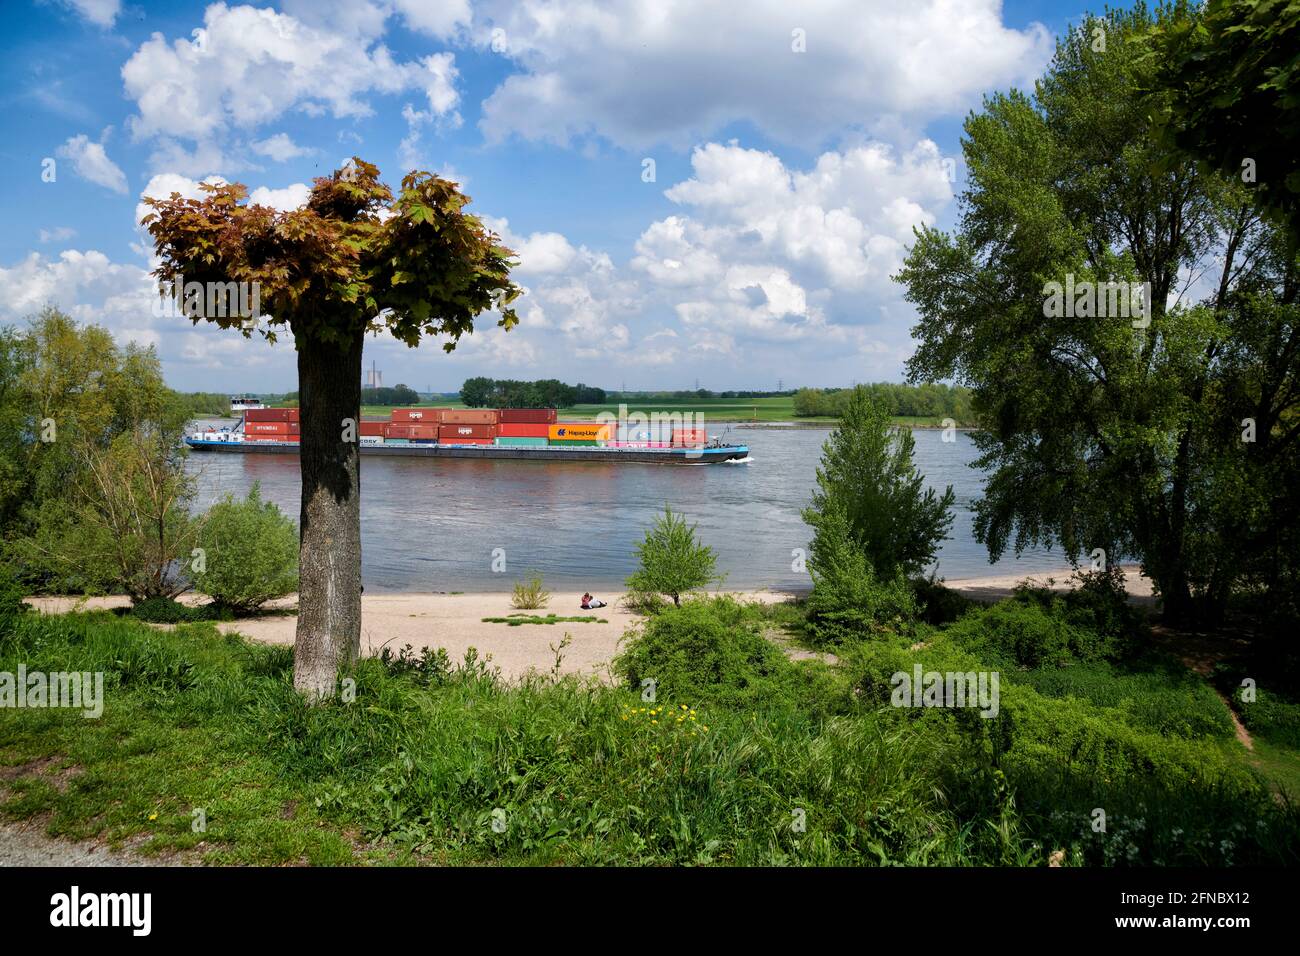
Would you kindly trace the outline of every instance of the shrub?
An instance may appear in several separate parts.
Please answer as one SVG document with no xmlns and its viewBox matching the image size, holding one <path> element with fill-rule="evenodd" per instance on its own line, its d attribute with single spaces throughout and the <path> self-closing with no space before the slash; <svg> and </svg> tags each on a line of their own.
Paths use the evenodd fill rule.
<svg viewBox="0 0 1300 956">
<path fill-rule="evenodd" d="M 0 565 L 0 622 L 8 620 L 27 611 L 28 607 L 24 602 L 26 589 L 12 569 L 5 565 Z"/>
<path fill-rule="evenodd" d="M 814 586 L 806 604 L 809 632 L 816 643 L 832 645 L 865 638 L 883 632 L 909 633 L 919 612 L 914 593 L 900 570 L 888 581 L 880 580 L 862 552 L 851 539 L 846 519 L 838 509 L 831 509 L 824 517 L 813 546 L 810 565 Z"/>
<path fill-rule="evenodd" d="M 1255 701 L 1245 703 L 1242 699 L 1242 689 L 1238 688 L 1233 698 L 1243 723 L 1249 731 L 1273 743 L 1294 748 L 1300 748 L 1300 705 L 1263 689 L 1255 688 Z"/>
<path fill-rule="evenodd" d="M 947 587 L 932 576 L 928 578 L 914 578 L 911 583 L 924 622 L 933 626 L 943 626 L 956 620 L 969 611 L 982 606 L 979 602 L 974 601 Z"/>
<path fill-rule="evenodd" d="M 1012 599 L 969 613 L 948 627 L 947 633 L 962 646 L 988 663 L 1005 668 L 1063 667 L 1075 663 L 1094 662 L 1115 657 L 1118 640 L 1069 624 L 1064 603 L 1055 600 L 1045 607 L 1038 602 Z"/>
<path fill-rule="evenodd" d="M 251 613 L 267 601 L 290 593 L 296 589 L 298 578 L 298 536 L 294 522 L 283 514 L 274 503 L 261 501 L 259 486 L 255 483 L 245 500 L 239 502 L 229 495 L 208 510 L 199 539 L 204 555 L 204 568 L 194 572 L 195 589 L 212 597 L 215 602 L 238 613 Z"/>
<path fill-rule="evenodd" d="M 1142 610 L 1130 602 L 1125 588 L 1123 571 L 1117 566 L 1105 571 L 1077 571 L 1074 576 L 1076 586 L 1066 591 L 1021 586 L 1016 589 L 1016 599 L 1026 603 L 1035 603 L 1076 628 L 1085 629 L 1103 637 L 1114 638 L 1114 653 L 1124 653 L 1140 644 L 1148 633 L 1146 617 Z"/>
<path fill-rule="evenodd" d="M 694 525 L 687 525 L 685 518 L 675 514 L 667 506 L 663 515 L 658 518 L 637 548 L 639 567 L 627 580 L 627 585 L 633 591 L 668 595 L 678 606 L 682 595 L 721 580 L 716 571 L 716 557 L 712 549 L 696 541 Z"/>
<path fill-rule="evenodd" d="M 513 587 L 512 607 L 521 610 L 532 610 L 546 608 L 552 593 L 543 587 L 543 578 L 539 575 L 535 574 L 526 581 L 516 582 Z"/>
<path fill-rule="evenodd" d="M 210 605 L 194 607 L 183 604 L 171 598 L 161 597 L 152 597 L 136 603 L 130 610 L 131 616 L 148 623 L 173 624 L 211 620 L 219 617 L 218 609 Z"/>
<path fill-rule="evenodd" d="M 736 602 L 724 597 L 713 601 L 692 601 L 664 610 L 641 625 L 639 632 L 633 629 L 624 651 L 612 662 L 615 673 L 623 677 L 629 687 L 640 690 L 644 679 L 654 680 L 656 700 L 688 703 L 746 696 L 771 685 L 774 680 L 787 675 L 793 665 L 776 646 L 766 639 L 756 625 L 742 621 Z"/>
</svg>

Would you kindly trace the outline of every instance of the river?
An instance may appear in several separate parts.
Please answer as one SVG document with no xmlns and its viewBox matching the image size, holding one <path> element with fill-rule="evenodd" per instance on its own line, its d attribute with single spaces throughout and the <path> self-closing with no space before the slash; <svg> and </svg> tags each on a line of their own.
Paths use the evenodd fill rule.
<svg viewBox="0 0 1300 956">
<path fill-rule="evenodd" d="M 794 549 L 806 548 L 811 534 L 800 516 L 815 483 L 815 471 L 828 430 L 804 428 L 733 429 L 725 437 L 751 447 L 748 462 L 698 466 L 420 459 L 364 455 L 361 478 L 363 575 L 366 588 L 376 592 L 499 591 L 533 570 L 543 575 L 549 587 L 610 592 L 635 568 L 634 546 L 666 503 L 698 526 L 698 538 L 715 549 L 728 588 L 807 588 L 808 573 L 793 571 Z M 957 432 L 956 441 L 943 443 L 940 429 L 915 429 L 915 462 L 933 487 L 953 486 L 956 498 L 954 525 L 938 556 L 938 573 L 951 579 L 994 573 L 1030 573 L 1063 567 L 1061 555 L 1038 549 L 989 565 L 985 548 L 973 539 L 971 504 L 980 492 L 983 474 L 969 465 L 977 452 L 967 433 Z M 297 520 L 300 490 L 298 458 L 290 455 L 249 455 L 191 452 L 188 465 L 199 477 L 199 508 L 230 492 L 241 497 L 258 481 L 263 495 Z M 723 434 L 728 426 L 710 423 L 709 435 Z"/>
</svg>

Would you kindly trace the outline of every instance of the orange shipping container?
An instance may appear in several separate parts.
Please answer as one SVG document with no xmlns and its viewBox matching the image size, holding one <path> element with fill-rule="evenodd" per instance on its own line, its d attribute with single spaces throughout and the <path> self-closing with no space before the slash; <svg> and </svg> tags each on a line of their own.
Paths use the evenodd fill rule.
<svg viewBox="0 0 1300 956">
<path fill-rule="evenodd" d="M 493 409 L 449 409 L 444 412 L 441 420 L 441 424 L 470 424 L 493 425 L 497 423 L 497 411 Z"/>
<path fill-rule="evenodd" d="M 676 446 L 702 445 L 706 443 L 707 439 L 707 434 L 706 429 L 700 428 L 694 428 L 692 429 L 673 429 L 672 434 L 672 444 Z"/>
<path fill-rule="evenodd" d="M 608 441 L 613 439 L 614 426 L 610 424 L 590 423 L 563 423 L 548 426 L 547 438 L 551 440 L 564 441 L 582 440 L 587 441 L 593 440 L 602 441 Z"/>
</svg>

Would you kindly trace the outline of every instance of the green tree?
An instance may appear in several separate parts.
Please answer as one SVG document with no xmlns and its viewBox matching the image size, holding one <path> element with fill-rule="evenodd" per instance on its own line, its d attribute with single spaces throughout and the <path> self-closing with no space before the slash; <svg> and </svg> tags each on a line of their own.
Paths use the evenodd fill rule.
<svg viewBox="0 0 1300 956">
<path fill-rule="evenodd" d="M 950 485 L 941 496 L 925 486 L 925 480 L 913 463 L 914 440 L 909 429 L 892 427 L 888 414 L 862 386 L 849 393 L 840 422 L 824 445 L 810 507 L 803 512 L 804 521 L 814 530 L 814 553 L 824 524 L 835 511 L 842 514 L 855 544 L 881 579 L 890 580 L 899 573 L 916 574 L 931 562 L 952 523 L 951 508 L 954 496 Z"/>
<path fill-rule="evenodd" d="M 1208 0 L 1198 15 L 1173 18 L 1160 23 L 1134 45 L 1148 44 L 1154 70 L 1149 101 L 1157 116 L 1163 142 L 1204 162 L 1209 168 L 1249 184 L 1264 206 L 1281 214 L 1295 237 L 1300 237 L 1300 81 L 1300 0 Z"/>
<path fill-rule="evenodd" d="M 674 514 L 667 505 L 664 514 L 658 518 L 636 549 L 639 567 L 625 582 L 632 591 L 648 594 L 664 594 L 671 597 L 675 605 L 680 605 L 680 598 L 685 593 L 702 588 L 721 579 L 716 570 L 716 556 L 711 547 L 698 542 L 695 535 L 696 525 L 688 525 L 683 516 Z"/>
<path fill-rule="evenodd" d="M 460 397 L 463 404 L 470 407 L 486 407 L 490 404 L 495 388 L 495 383 L 493 379 L 481 376 L 467 379 L 460 390 Z"/>
<path fill-rule="evenodd" d="M 293 592 L 297 586 L 298 556 L 298 532 L 293 522 L 272 502 L 261 500 L 259 484 L 255 483 L 244 500 L 236 500 L 229 494 L 206 512 L 198 540 L 203 559 L 194 570 L 193 579 L 196 590 L 208 595 L 218 604 L 240 613 L 251 613 L 267 601 Z"/>
<path fill-rule="evenodd" d="M 956 234 L 922 228 L 898 278 L 919 312 L 918 349 L 907 366 L 912 380 L 955 379 L 974 388 L 973 404 L 983 428 L 972 436 L 981 454 L 975 465 L 992 472 L 975 509 L 975 530 L 993 558 L 1034 545 L 1058 546 L 1071 557 L 1103 550 L 1109 561 L 1135 554 L 1153 581 L 1172 620 L 1192 617 L 1194 596 L 1215 614 L 1250 567 L 1279 546 L 1276 529 L 1295 525 L 1295 456 L 1298 404 L 1297 263 L 1276 231 L 1267 226 L 1242 183 L 1205 176 L 1192 161 L 1169 155 L 1153 130 L 1146 98 L 1156 63 L 1133 55 L 1128 40 L 1188 21 L 1186 7 L 1162 8 L 1154 18 L 1140 5 L 1130 11 L 1112 11 L 1064 37 L 1032 97 L 1016 91 L 992 96 L 966 121 L 963 142 L 969 181 Z M 1097 308 L 1110 283 L 1143 290 L 1138 315 Z M 1180 299 L 1179 276 L 1206 272 L 1210 291 L 1200 303 Z M 1048 296 L 1074 284 L 1074 315 L 1052 308 Z"/>
<path fill-rule="evenodd" d="M 258 291 L 264 320 L 255 326 L 269 341 L 288 328 L 297 350 L 301 422 L 300 600 L 295 647 L 294 686 L 311 700 L 334 695 L 338 671 L 359 655 L 361 574 L 358 440 L 362 347 L 366 333 L 383 330 L 410 347 L 435 334 L 450 352 L 484 310 L 501 309 L 499 325 L 510 329 L 518 320 L 509 305 L 520 292 L 508 279 L 511 254 L 477 218 L 463 211 L 469 200 L 452 182 L 422 171 L 407 174 L 396 197 L 381 181 L 376 167 L 355 157 L 346 167 L 316 180 L 306 206 L 285 212 L 246 203 L 247 189 L 239 184 L 205 186 L 202 199 L 146 199 L 153 211 L 144 218 L 161 262 L 154 274 L 163 282 L 210 283 L 209 288 L 244 282 Z M 254 324 L 227 309 L 196 309 L 190 317 L 250 335 Z"/>
</svg>

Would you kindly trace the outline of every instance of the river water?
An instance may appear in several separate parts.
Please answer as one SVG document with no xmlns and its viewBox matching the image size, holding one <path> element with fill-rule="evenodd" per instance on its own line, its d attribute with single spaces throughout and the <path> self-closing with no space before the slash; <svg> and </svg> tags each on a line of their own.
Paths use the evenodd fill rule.
<svg viewBox="0 0 1300 956">
<path fill-rule="evenodd" d="M 737 428 L 710 423 L 708 433 L 750 446 L 749 462 L 694 466 L 363 457 L 361 478 L 363 573 L 366 588 L 379 592 L 499 591 L 531 571 L 541 572 L 550 587 L 608 592 L 618 587 L 635 566 L 634 546 L 666 503 L 697 525 L 698 538 L 715 549 L 728 588 L 807 588 L 808 573 L 793 570 L 792 550 L 807 547 L 811 532 L 799 517 L 815 484 L 815 471 L 828 430 L 804 428 Z M 953 486 L 956 498 L 954 525 L 938 556 L 938 573 L 952 579 L 991 573 L 1026 574 L 1063 567 L 1061 555 L 1037 549 L 989 566 L 985 548 L 973 540 L 971 502 L 980 492 L 983 474 L 969 466 L 977 452 L 967 433 L 958 431 L 955 442 L 943 442 L 940 429 L 915 429 L 915 462 L 933 487 Z M 191 452 L 188 467 L 199 475 L 200 508 L 229 492 L 241 497 L 258 481 L 263 495 L 297 520 L 300 489 L 298 456 Z"/>
</svg>

